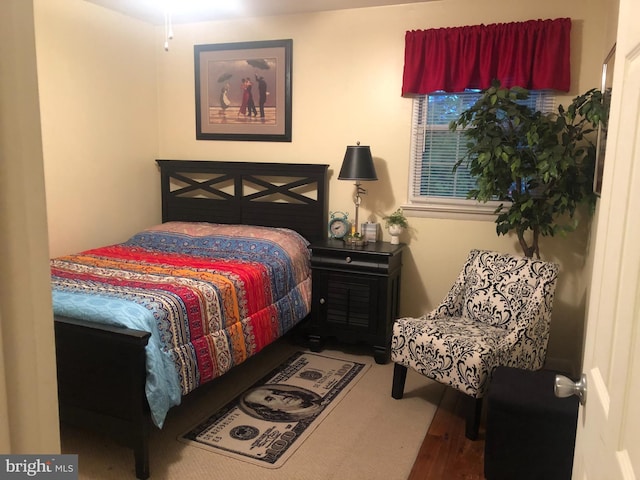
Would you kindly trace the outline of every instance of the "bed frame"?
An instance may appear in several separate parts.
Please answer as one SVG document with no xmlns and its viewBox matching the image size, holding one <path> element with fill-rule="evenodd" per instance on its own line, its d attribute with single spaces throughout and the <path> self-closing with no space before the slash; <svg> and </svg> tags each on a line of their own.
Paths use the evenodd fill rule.
<svg viewBox="0 0 640 480">
<path fill-rule="evenodd" d="M 161 172 L 162 221 L 204 221 L 218 223 L 245 224 L 292 228 L 310 241 L 326 238 L 328 209 L 328 165 L 306 164 L 194 161 L 188 160 L 157 160 Z M 151 335 L 147 332 L 96 324 L 57 315 L 54 319 L 57 360 L 60 421 L 104 434 L 134 450 L 136 477 L 142 480 L 149 478 L 149 436 L 152 423 L 145 393 L 145 347 Z"/>
</svg>

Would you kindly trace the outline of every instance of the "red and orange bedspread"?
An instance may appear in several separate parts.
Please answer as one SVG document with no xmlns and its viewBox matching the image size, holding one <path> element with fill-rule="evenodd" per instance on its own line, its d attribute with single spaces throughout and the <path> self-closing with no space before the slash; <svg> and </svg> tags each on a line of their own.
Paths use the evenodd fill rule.
<svg viewBox="0 0 640 480">
<path fill-rule="evenodd" d="M 147 394 L 155 423 L 161 425 L 168 407 L 179 402 L 180 396 L 223 374 L 284 334 L 310 312 L 311 282 L 308 242 L 293 230 L 265 227 L 183 222 L 169 222 L 140 232 L 123 243 L 56 258 L 51 261 L 54 313 L 67 316 L 151 331 L 152 336 L 147 351 Z M 156 402 L 161 406 L 154 415 Z"/>
</svg>

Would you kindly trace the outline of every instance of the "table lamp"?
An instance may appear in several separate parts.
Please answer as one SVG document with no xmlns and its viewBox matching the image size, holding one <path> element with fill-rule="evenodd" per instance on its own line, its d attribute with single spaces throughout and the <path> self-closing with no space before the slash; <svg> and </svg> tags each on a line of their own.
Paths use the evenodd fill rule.
<svg viewBox="0 0 640 480">
<path fill-rule="evenodd" d="M 354 180 L 356 188 L 354 199 L 355 207 L 355 223 L 352 227 L 352 235 L 359 233 L 359 226 L 358 211 L 362 200 L 361 195 L 366 194 L 366 190 L 360 184 L 361 181 L 373 181 L 378 180 L 369 146 L 361 146 L 358 141 L 356 146 L 348 146 L 344 158 L 338 178 L 340 180 Z"/>
</svg>

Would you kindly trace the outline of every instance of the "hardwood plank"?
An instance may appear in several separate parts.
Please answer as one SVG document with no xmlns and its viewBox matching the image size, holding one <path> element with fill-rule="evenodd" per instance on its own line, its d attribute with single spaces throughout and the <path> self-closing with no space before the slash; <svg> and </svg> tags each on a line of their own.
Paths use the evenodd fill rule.
<svg viewBox="0 0 640 480">
<path fill-rule="evenodd" d="M 481 424 L 478 440 L 474 441 L 468 440 L 465 436 L 465 426 L 464 397 L 460 392 L 447 388 L 423 442 L 411 472 L 408 480 L 484 480 L 484 440 L 485 436 L 484 423 Z"/>
</svg>

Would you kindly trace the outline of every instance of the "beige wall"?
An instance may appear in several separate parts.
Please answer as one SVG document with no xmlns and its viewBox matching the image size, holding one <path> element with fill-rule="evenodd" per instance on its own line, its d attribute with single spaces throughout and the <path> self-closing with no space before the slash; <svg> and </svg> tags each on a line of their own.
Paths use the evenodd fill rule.
<svg viewBox="0 0 640 480">
<path fill-rule="evenodd" d="M 49 230 L 51 254 L 56 256 L 123 240 L 141 228 L 155 222 L 160 223 L 158 176 L 154 161 L 157 153 L 157 94 L 156 49 L 154 27 L 81 0 L 34 0 L 47 203 L 49 211 Z"/>
<path fill-rule="evenodd" d="M 3 0 L 0 9 L 0 63 L 2 70 L 0 83 L 0 453 L 33 454 L 60 452 L 57 396 L 50 281 L 48 263 L 47 226 L 37 81 L 32 3 L 24 0 Z"/>
<path fill-rule="evenodd" d="M 37 40 L 50 244 L 53 256 L 126 239 L 133 231 L 160 219 L 158 175 L 153 160 L 159 158 L 326 163 L 331 165 L 330 209 L 353 211 L 353 184 L 336 179 L 346 146 L 358 141 L 371 146 L 380 181 L 368 183 L 360 217 L 377 220 L 407 201 L 411 100 L 400 97 L 405 31 L 413 29 L 562 17 L 572 17 L 572 89 L 562 103 L 599 83 L 600 64 L 607 49 L 605 34 L 609 13 L 604 0 L 540 0 L 535 2 L 447 0 L 405 5 L 246 20 L 175 25 L 169 53 L 162 50 L 164 30 L 78 0 L 35 0 Z M 196 141 L 192 45 L 293 38 L 293 139 L 292 143 Z M 402 239 L 409 244 L 403 272 L 402 315 L 417 315 L 433 307 L 445 295 L 471 247 L 520 252 L 514 237 L 497 237 L 492 221 L 460 221 L 411 217 L 411 231 Z M 562 263 L 555 307 L 549 356 L 552 365 L 574 369 L 580 357 L 586 283 L 584 269 L 589 233 L 588 225 L 566 238 L 542 239 L 542 257 Z"/>
</svg>

